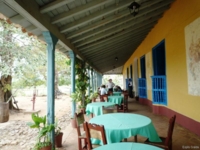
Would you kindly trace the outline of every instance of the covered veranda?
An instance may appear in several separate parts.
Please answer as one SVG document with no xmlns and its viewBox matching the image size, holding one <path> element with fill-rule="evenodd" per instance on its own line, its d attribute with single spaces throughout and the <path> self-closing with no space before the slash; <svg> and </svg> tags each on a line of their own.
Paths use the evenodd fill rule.
<svg viewBox="0 0 200 150">
<path fill-rule="evenodd" d="M 196 107 L 200 102 L 197 102 L 198 96 L 187 94 L 186 86 L 181 86 L 182 81 L 186 82 L 186 75 L 184 68 L 185 60 L 181 59 L 180 63 L 174 60 L 179 60 L 180 56 L 183 56 L 184 43 L 175 39 L 183 39 L 183 29 L 182 24 L 185 26 L 197 18 L 199 10 L 198 6 L 199 2 L 195 0 L 191 3 L 194 8 L 186 9 L 187 3 L 185 0 L 181 1 L 167 0 L 139 0 L 137 1 L 141 6 L 136 14 L 127 8 L 133 1 L 131 0 L 90 1 L 84 0 L 59 0 L 55 1 L 49 0 L 2 0 L 0 4 L 0 12 L 6 16 L 11 22 L 19 24 L 30 34 L 36 35 L 48 43 L 48 61 L 50 61 L 48 74 L 49 78 L 48 83 L 51 86 L 48 86 L 48 117 L 50 122 L 54 122 L 53 117 L 54 109 L 53 105 L 54 101 L 53 89 L 54 79 L 53 73 L 54 67 L 54 52 L 55 48 L 59 49 L 73 61 L 78 58 L 86 62 L 94 71 L 93 75 L 97 77 L 95 81 L 95 87 L 101 84 L 102 75 L 107 74 L 123 74 L 124 78 L 124 89 L 126 86 L 125 79 L 131 77 L 131 72 L 136 72 L 142 67 L 142 61 L 138 61 L 146 55 L 149 59 L 150 55 L 146 49 L 152 49 L 158 42 L 166 38 L 166 42 L 166 47 L 173 51 L 168 52 L 168 64 L 166 70 L 175 72 L 181 68 L 181 75 L 185 75 L 179 82 L 179 77 L 174 78 L 174 74 L 166 74 L 172 79 L 167 82 L 168 91 L 169 106 L 165 104 L 163 108 L 158 104 L 152 105 L 153 97 L 151 94 L 151 87 L 148 87 L 146 97 L 140 99 L 140 101 L 153 107 L 153 113 L 162 114 L 169 117 L 173 113 L 179 114 L 178 122 L 182 125 L 188 128 L 195 133 L 199 135 L 199 119 Z M 176 125 L 175 129 L 181 136 L 175 135 L 175 149 L 185 149 L 181 146 L 195 146 L 199 144 L 199 137 L 182 128 Z M 163 127 L 157 120 L 161 119 L 166 120 L 165 125 L 167 125 L 167 118 L 162 117 L 152 114 L 151 118 L 158 129 L 161 128 L 162 131 L 158 131 L 158 133 L 162 132 Z M 165 18 L 167 21 L 162 22 L 162 17 L 166 10 L 171 10 L 171 4 L 175 5 Z M 146 73 L 142 72 L 133 77 L 137 81 L 139 77 L 143 78 L 141 74 Z M 148 73 L 152 71 L 153 66 L 146 64 Z M 155 29 L 160 28 L 160 30 L 154 30 L 156 25 L 161 17 L 161 24 Z M 149 40 L 142 43 L 149 34 L 151 39 L 157 39 L 154 41 Z M 72 82 L 73 84 L 75 75 L 72 62 Z M 176 47 L 176 58 L 173 57 L 175 54 L 174 45 L 180 46 L 182 51 L 180 52 L 179 47 Z M 183 136 L 190 139 L 188 140 L 179 142 L 178 139 L 184 139 Z M 186 19 L 181 15 L 183 9 L 185 15 L 189 14 Z M 148 74 L 147 82 L 149 85 L 150 79 L 152 74 Z M 163 31 L 164 35 L 160 35 L 158 39 L 159 31 Z M 133 110 L 130 106 L 131 113 L 136 109 L 133 104 Z M 72 92 L 75 91 L 75 86 L 72 84 Z M 178 84 L 185 89 L 179 90 Z M 193 103 L 187 101 L 191 99 L 194 100 Z M 168 17 L 175 20 L 167 20 Z M 179 105 L 177 101 L 181 101 L 181 105 Z M 76 111 L 74 106 L 72 112 Z M 170 40 L 171 45 L 167 45 Z M 66 147 L 68 142 L 66 138 Z M 190 145 L 184 144 L 189 142 Z M 181 23 L 177 21 L 179 18 Z M 177 86 L 174 89 L 173 85 Z M 189 107 L 190 103 L 193 106 Z M 164 30 L 161 26 L 165 27 Z M 176 16 L 176 18 L 171 17 Z"/>
</svg>

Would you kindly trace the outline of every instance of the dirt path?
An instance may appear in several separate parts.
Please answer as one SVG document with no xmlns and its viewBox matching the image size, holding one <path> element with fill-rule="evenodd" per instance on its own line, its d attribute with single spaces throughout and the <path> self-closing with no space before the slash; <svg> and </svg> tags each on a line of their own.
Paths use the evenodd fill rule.
<svg viewBox="0 0 200 150">
<path fill-rule="evenodd" d="M 5 123 L 0 123 L 0 149 L 3 150 L 10 150 L 14 149 L 19 150 L 30 150 L 34 144 L 36 135 L 37 135 L 37 131 L 29 128 L 26 124 L 27 122 L 31 121 L 31 114 L 29 113 L 25 113 L 21 112 L 16 113 L 15 111 L 10 111 L 9 121 Z M 67 95 L 60 95 L 55 101 L 55 114 L 58 119 L 60 123 L 59 123 L 62 129 L 63 129 L 68 125 L 70 121 L 71 101 L 70 97 Z M 24 111 L 28 111 L 32 110 L 32 100 L 31 102 L 32 97 L 15 97 L 18 102 L 18 107 Z M 39 115 L 44 116 L 42 115 L 46 115 L 47 105 L 47 97 L 36 97 L 35 110 L 40 110 Z"/>
<path fill-rule="evenodd" d="M 71 101 L 69 96 L 67 95 L 60 95 L 55 101 L 55 113 L 56 117 L 60 117 L 66 113 L 66 112 L 70 110 L 71 106 Z M 18 104 L 19 108 L 25 111 L 31 111 L 33 107 L 32 97 L 18 97 L 14 98 L 18 101 Z M 40 97 L 36 97 L 35 105 L 35 109 L 33 110 L 38 110 L 41 112 L 38 114 L 42 115 L 46 115 L 47 105 L 47 98 L 46 96 L 42 96 Z M 26 113 L 20 113 L 20 116 L 19 113 L 15 113 L 11 111 L 10 119 L 8 120 L 30 120 L 30 114 Z"/>
</svg>

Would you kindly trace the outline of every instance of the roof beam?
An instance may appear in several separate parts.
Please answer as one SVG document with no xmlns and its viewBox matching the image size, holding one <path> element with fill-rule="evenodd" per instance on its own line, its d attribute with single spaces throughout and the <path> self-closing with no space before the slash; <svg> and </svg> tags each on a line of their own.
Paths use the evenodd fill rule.
<svg viewBox="0 0 200 150">
<path fill-rule="evenodd" d="M 116 49 L 119 47 L 124 47 L 128 44 L 131 43 L 133 46 L 136 40 L 137 41 L 142 39 L 147 35 L 144 33 L 139 35 L 133 39 L 127 38 L 128 39 L 123 39 L 125 40 L 118 43 L 112 44 L 114 45 L 109 45 L 103 48 L 99 48 L 94 50 L 91 51 L 93 52 L 90 51 L 87 56 L 87 59 L 91 57 L 91 58 L 104 53 L 106 52 L 107 54 L 108 49 L 113 49 L 112 52 L 115 48 Z"/>
<path fill-rule="evenodd" d="M 98 21 L 90 25 L 88 25 L 74 32 L 72 32 L 68 34 L 67 33 L 67 38 L 70 39 L 85 33 L 100 27 L 105 25 L 106 24 L 107 24 L 116 20 L 124 17 L 130 15 L 130 12 L 128 10 L 124 10 L 124 11 L 117 13 L 119 14 L 114 15 L 114 18 L 113 16 L 107 17 L 103 20 L 99 21 Z M 149 5 L 150 6 L 157 3 L 162 2 L 162 0 L 156 0 L 148 2 L 145 5 L 140 8 L 140 13 L 138 15 L 139 17 L 141 13 L 144 8 L 148 8 L 146 9 L 145 10 L 147 11 L 152 9 L 149 9 Z M 136 16 L 135 16 L 136 18 L 138 17 Z"/>
<path fill-rule="evenodd" d="M 64 5 L 74 1 L 75 0 L 57 0 L 55 1 L 54 1 L 40 8 L 40 13 L 46 13 L 60 7 Z"/>
<path fill-rule="evenodd" d="M 151 28 L 150 29 L 150 25 L 148 28 L 140 31 L 136 31 L 125 35 L 122 35 L 122 36 L 115 39 L 110 40 L 106 41 L 105 41 L 103 45 L 102 44 L 96 45 L 94 48 L 93 46 L 92 51 L 95 51 L 97 48 L 97 50 L 103 48 L 107 48 L 105 47 L 112 45 L 110 46 L 115 45 L 119 43 L 123 43 L 121 42 L 131 39 L 133 40 L 142 34 L 146 34 L 147 35 Z M 82 51 L 81 52 L 85 54 L 86 53 L 90 51 L 91 51 L 91 48 L 90 49 L 86 49 Z"/>
<path fill-rule="evenodd" d="M 114 56 L 112 61 L 110 56 L 102 59 L 96 60 L 95 59 L 96 63 L 96 67 L 98 68 L 98 66 L 101 67 L 101 65 L 106 66 L 108 66 L 108 68 L 113 68 L 113 66 L 117 67 L 123 65 L 124 61 L 126 61 L 130 56 L 130 52 L 128 57 L 127 54 L 123 53 L 121 53 L 120 61 L 115 62 L 117 61 L 114 60 Z M 120 49 L 120 51 L 123 51 L 123 49 Z"/>
<path fill-rule="evenodd" d="M 92 22 L 90 21 L 94 20 L 104 17 L 104 16 L 110 14 L 108 13 L 112 13 L 122 8 L 127 7 L 127 5 L 129 5 L 132 0 L 124 0 L 116 6 L 115 5 L 111 5 L 111 6 L 96 12 L 92 14 L 87 17 L 85 17 L 71 23 L 67 24 L 62 27 L 61 28 L 61 33 L 64 33 L 80 26 L 87 23 Z"/>
<path fill-rule="evenodd" d="M 58 15 L 53 18 L 51 23 L 53 24 L 69 19 L 69 18 L 75 16 L 73 15 L 78 15 L 86 12 L 90 10 L 105 4 L 106 3 L 110 2 L 107 0 L 96 0 L 94 1 L 93 1 L 84 5 L 82 5 L 74 9 L 67 12 L 62 13 Z"/>
<path fill-rule="evenodd" d="M 133 24 L 141 22 L 145 19 L 148 19 L 152 17 L 157 16 L 163 12 L 163 10 L 167 9 L 169 7 L 167 6 L 168 7 L 164 6 L 166 7 L 159 9 L 155 12 L 152 10 L 154 12 L 147 13 L 147 15 L 145 11 L 140 12 L 137 16 L 134 17 L 130 15 L 130 16 L 125 17 L 118 20 L 116 24 L 116 22 L 112 22 L 106 25 L 99 28 L 97 29 L 99 30 L 94 30 L 87 32 L 87 33 L 72 39 L 71 41 L 72 43 L 76 43 L 82 40 L 84 40 L 88 38 L 98 34 L 106 31 L 109 30 L 113 29 L 114 27 L 122 25 L 126 23 L 127 21 L 130 25 L 130 23 L 135 23 Z M 159 6 L 160 8 L 160 5 Z"/>
<path fill-rule="evenodd" d="M 102 49 L 94 53 L 89 54 L 87 57 L 87 59 L 91 59 L 92 60 L 96 58 L 96 57 L 100 57 L 105 55 L 105 52 L 107 56 L 109 53 L 109 52 L 113 54 L 114 55 L 118 54 L 117 53 L 117 50 L 121 48 L 121 47 L 125 48 L 129 45 L 131 46 L 131 53 L 132 51 L 132 50 L 137 42 L 138 41 L 140 40 L 140 42 L 142 38 L 143 40 L 146 35 L 142 34 L 144 35 L 140 35 L 140 37 L 139 37 L 133 41 L 134 40 L 126 40 L 125 42 L 117 44 L 117 45 L 110 46 L 104 49 Z M 122 52 L 126 53 L 130 51 L 129 49 L 128 49 L 127 49 Z M 115 49 L 114 51 L 112 50 Z"/>
<path fill-rule="evenodd" d="M 123 32 L 125 29 L 125 31 L 131 28 L 140 28 L 144 23 L 144 21 L 149 22 L 147 21 L 152 22 L 153 22 L 157 20 L 162 16 L 160 15 L 150 20 L 149 19 L 148 17 L 147 20 L 148 21 L 141 19 L 139 19 L 139 21 L 134 23 L 134 21 L 119 27 L 115 28 L 112 30 L 106 31 L 108 32 L 103 32 L 95 36 L 96 37 L 91 37 L 86 40 L 85 40 L 81 42 L 77 42 L 79 43 L 75 44 L 77 48 L 78 47 L 85 45 L 89 43 L 91 43 L 95 41 L 97 41 L 101 39 L 104 39 L 113 35 L 123 34 L 122 30 Z"/>
<path fill-rule="evenodd" d="M 106 41 L 117 38 L 118 37 L 131 32 L 134 30 L 137 30 L 138 32 L 139 29 L 148 25 L 152 26 L 157 20 L 155 21 L 156 20 L 148 22 L 147 22 L 143 24 L 135 26 L 135 27 L 127 29 L 128 30 L 125 30 L 122 32 L 111 37 L 107 38 L 106 37 Z M 81 49 L 82 50 L 86 48 L 94 46 L 98 44 L 106 42 L 103 40 L 101 41 L 99 41 L 95 43 L 95 42 L 85 46 L 79 49 Z"/>
<path fill-rule="evenodd" d="M 132 32 L 129 32 L 131 33 L 125 35 L 125 36 L 123 35 L 115 38 L 109 39 L 104 42 L 103 41 L 103 46 L 102 45 L 102 44 L 100 41 L 98 45 L 98 42 L 94 47 L 93 45 L 93 49 L 100 48 L 98 47 L 103 47 L 104 45 L 106 46 L 111 44 L 113 43 L 117 43 L 124 40 L 128 38 L 133 38 L 133 37 L 138 35 L 139 34 L 144 33 L 148 34 L 146 33 L 151 30 L 151 28 L 155 25 L 153 24 L 153 23 L 146 26 L 141 27 L 140 30 L 132 30 Z M 85 47 L 87 48 L 82 47 L 85 49 L 79 49 L 82 53 L 82 51 L 86 51 L 90 50 L 90 46 L 89 48 Z"/>
<path fill-rule="evenodd" d="M 37 26 L 31 25 L 27 27 L 26 26 L 26 30 L 29 32 L 32 32 L 37 29 L 39 28 L 35 27 Z"/>
<path fill-rule="evenodd" d="M 11 22 L 13 22 L 17 24 L 20 24 L 18 23 L 22 21 L 26 19 L 22 16 L 18 14 L 19 15 L 17 15 L 13 17 L 9 18 Z"/>
</svg>

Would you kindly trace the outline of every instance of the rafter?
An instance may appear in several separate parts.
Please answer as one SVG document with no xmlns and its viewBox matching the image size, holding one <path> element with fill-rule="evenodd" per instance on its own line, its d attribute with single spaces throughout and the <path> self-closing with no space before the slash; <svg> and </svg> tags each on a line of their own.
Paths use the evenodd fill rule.
<svg viewBox="0 0 200 150">
<path fill-rule="evenodd" d="M 62 13 L 58 15 L 53 18 L 52 17 L 52 22 L 50 23 L 54 24 L 65 20 L 70 18 L 71 17 L 75 16 L 73 15 L 78 15 L 86 12 L 92 9 L 96 8 L 109 2 L 109 0 L 96 0 L 94 1 L 93 1 L 87 4 L 83 5 L 82 5 L 74 9 L 67 12 Z"/>
<path fill-rule="evenodd" d="M 99 19 L 105 16 L 106 15 L 107 15 L 116 11 L 122 8 L 127 7 L 127 5 L 133 0 L 125 0 L 121 2 L 120 5 L 114 6 L 113 5 L 104 9 L 98 11 L 92 14 L 87 17 L 85 17 L 71 23 L 67 24 L 62 27 L 61 28 L 61 33 L 64 33 L 78 27 L 84 25 L 82 24 L 86 24 L 94 20 Z"/>
</svg>

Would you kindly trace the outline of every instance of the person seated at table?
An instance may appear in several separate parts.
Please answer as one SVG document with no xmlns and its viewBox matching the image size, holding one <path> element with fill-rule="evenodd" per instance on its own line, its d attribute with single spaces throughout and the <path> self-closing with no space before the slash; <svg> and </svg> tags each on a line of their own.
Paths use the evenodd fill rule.
<svg viewBox="0 0 200 150">
<path fill-rule="evenodd" d="M 116 85 L 113 89 L 114 92 L 118 92 L 118 86 Z"/>
<path fill-rule="evenodd" d="M 101 85 L 100 91 L 100 95 L 104 95 L 107 94 L 106 86 L 105 85 Z"/>
<path fill-rule="evenodd" d="M 122 92 L 122 91 L 121 87 L 117 85 L 116 87 L 117 91 L 118 92 Z"/>
</svg>

